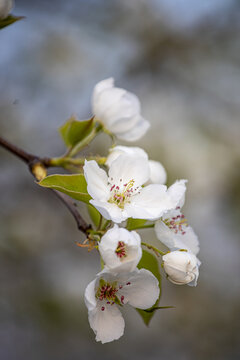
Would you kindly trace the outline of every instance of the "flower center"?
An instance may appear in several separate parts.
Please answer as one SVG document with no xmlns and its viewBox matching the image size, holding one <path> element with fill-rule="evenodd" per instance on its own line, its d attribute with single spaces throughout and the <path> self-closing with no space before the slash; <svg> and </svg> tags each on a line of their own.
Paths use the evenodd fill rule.
<svg viewBox="0 0 240 360">
<path fill-rule="evenodd" d="M 118 244 L 117 248 L 116 248 L 115 252 L 118 258 L 119 257 L 121 259 L 127 256 L 126 251 L 126 246 L 124 242 L 123 241 L 119 241 Z"/>
<path fill-rule="evenodd" d="M 121 306 L 124 305 L 124 299 L 125 297 L 119 293 L 120 299 L 117 295 L 118 291 L 122 289 L 124 285 L 119 285 L 116 281 L 112 283 L 108 282 L 101 278 L 99 282 L 99 286 L 95 294 L 95 296 L 98 300 L 103 301 L 105 300 L 105 304 L 110 305 L 116 304 Z M 105 310 L 105 306 L 101 306 L 101 310 L 103 311 Z M 130 283 L 129 281 L 124 284 L 126 285 L 131 285 L 131 281 Z"/>
<path fill-rule="evenodd" d="M 139 187 L 134 187 L 135 180 L 131 179 L 128 183 L 122 184 L 121 185 L 122 179 L 120 179 L 120 185 L 112 184 L 111 185 L 110 191 L 111 195 L 108 201 L 111 203 L 115 203 L 117 205 L 122 209 L 124 208 L 124 204 L 130 202 L 130 199 L 132 195 L 136 194 L 137 191 L 138 193 Z M 112 177 L 111 180 L 113 180 Z"/>
<path fill-rule="evenodd" d="M 108 304 L 113 304 L 116 302 L 116 298 L 117 298 L 116 294 L 118 290 L 116 286 L 117 284 L 115 283 L 111 284 L 107 282 L 103 279 L 100 279 L 99 285 L 100 285 L 96 293 L 96 298 L 101 301 L 104 300 L 106 300 Z"/>
<path fill-rule="evenodd" d="M 187 220 L 184 215 L 180 213 L 180 214 L 177 215 L 170 218 L 167 218 L 162 221 L 169 227 L 169 229 L 173 230 L 175 234 L 179 234 L 184 235 L 186 232 L 186 228 L 188 225 Z M 180 209 L 179 207 L 175 210 L 179 210 Z"/>
</svg>

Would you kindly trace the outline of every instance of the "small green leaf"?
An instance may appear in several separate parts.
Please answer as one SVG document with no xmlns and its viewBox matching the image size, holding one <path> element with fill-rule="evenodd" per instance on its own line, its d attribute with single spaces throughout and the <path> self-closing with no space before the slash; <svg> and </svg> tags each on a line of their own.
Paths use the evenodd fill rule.
<svg viewBox="0 0 240 360">
<path fill-rule="evenodd" d="M 153 313 L 154 311 L 159 310 L 165 309 L 176 308 L 173 306 L 163 306 L 161 307 L 157 306 L 155 307 L 151 307 L 153 308 L 142 310 L 145 312 L 149 313 Z"/>
<path fill-rule="evenodd" d="M 95 226 L 97 228 L 100 222 L 101 216 L 101 215 L 95 207 L 90 204 L 87 207 L 89 215 Z"/>
<path fill-rule="evenodd" d="M 158 279 L 159 283 L 160 291 L 159 297 L 154 305 L 149 309 L 144 310 L 140 309 L 136 309 L 141 316 L 144 322 L 147 326 L 149 325 L 150 321 L 153 316 L 155 312 L 154 310 L 158 305 L 160 299 L 161 293 L 161 275 L 159 271 L 159 265 L 157 260 L 155 256 L 147 251 L 143 250 L 143 254 L 138 266 L 139 269 L 144 268 L 152 272 L 154 276 Z"/>
<path fill-rule="evenodd" d="M 76 174 L 72 175 L 50 175 L 46 177 L 41 181 L 38 184 L 41 186 L 57 190 L 66 194 L 75 199 L 83 202 L 88 203 L 91 198 L 87 191 L 87 184 L 85 178 L 83 174 Z"/>
<path fill-rule="evenodd" d="M 145 224 L 147 220 L 143 219 L 137 219 L 129 218 L 127 222 L 127 228 L 129 231 L 134 230 L 140 228 Z"/>
<path fill-rule="evenodd" d="M 4 29 L 3 28 L 12 24 L 26 17 L 22 16 L 19 16 L 9 15 L 4 19 L 0 19 L 0 29 Z"/>
<path fill-rule="evenodd" d="M 92 118 L 88 120 L 80 121 L 77 120 L 75 116 L 72 116 L 64 125 L 59 128 L 59 131 L 65 143 L 68 147 L 73 147 L 76 145 L 86 137 L 89 135 L 92 130 L 94 126 L 94 122 Z"/>
</svg>

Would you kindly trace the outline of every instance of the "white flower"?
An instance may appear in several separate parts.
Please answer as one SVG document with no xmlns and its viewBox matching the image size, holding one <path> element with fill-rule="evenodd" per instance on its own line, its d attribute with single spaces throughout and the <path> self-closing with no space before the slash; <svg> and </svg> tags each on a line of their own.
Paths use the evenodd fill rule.
<svg viewBox="0 0 240 360">
<path fill-rule="evenodd" d="M 106 165 L 110 166 L 114 160 L 116 160 L 120 155 L 125 154 L 139 156 L 144 157 L 142 158 L 147 159 L 150 171 L 150 175 L 147 184 L 153 183 L 160 184 L 165 184 L 167 179 L 167 176 L 166 171 L 161 163 L 157 161 L 152 160 L 148 160 L 148 154 L 142 149 L 138 147 L 116 146 L 110 150 L 110 153 L 107 158 Z"/>
<path fill-rule="evenodd" d="M 13 7 L 14 3 L 14 1 L 12 0 L 0 0 L 0 19 L 5 19 L 8 15 Z"/>
<path fill-rule="evenodd" d="M 158 239 L 172 251 L 177 250 L 183 249 L 187 250 L 195 255 L 197 255 L 199 251 L 199 243 L 198 238 L 193 229 L 189 226 L 185 217 L 180 210 L 180 205 L 175 210 L 171 210 L 167 212 L 162 216 L 161 220 L 158 220 L 155 225 L 155 231 Z M 183 198 L 180 203 L 183 204 L 184 200 Z"/>
<path fill-rule="evenodd" d="M 173 283 L 178 285 L 182 285 L 187 284 L 191 286 L 197 286 L 197 281 L 199 274 L 198 265 L 199 267 L 199 262 L 195 255 L 191 253 L 184 251 L 174 251 L 167 254 L 162 257 L 164 269 L 167 275 L 169 280 Z"/>
<path fill-rule="evenodd" d="M 114 78 L 109 78 L 96 84 L 93 92 L 92 101 L 93 114 L 99 122 L 103 123 L 107 130 L 116 135 L 120 139 L 128 141 L 135 141 L 141 138 L 146 132 L 150 126 L 149 122 L 142 117 L 140 113 L 141 111 L 139 99 L 133 94 L 121 88 L 114 87 Z"/>
<path fill-rule="evenodd" d="M 96 341 L 100 341 L 104 343 L 119 339 L 123 335 L 125 323 L 119 308 L 127 303 L 136 308 L 145 309 L 152 307 L 158 298 L 159 296 L 159 290 L 158 281 L 154 275 L 149 271 L 145 269 L 137 269 L 130 273 L 123 273 L 115 275 L 109 272 L 103 271 L 97 275 L 96 279 L 89 284 L 85 291 L 85 301 L 88 311 L 89 322 L 91 327 L 96 335 Z"/>
<path fill-rule="evenodd" d="M 183 195 L 186 189 L 185 180 L 176 181 L 168 190 L 165 185 L 157 184 L 151 184 L 144 187 L 141 186 L 149 180 L 149 170 L 148 161 L 142 157 L 121 155 L 111 164 L 108 175 L 99 167 L 95 161 L 85 161 L 84 169 L 84 173 L 87 183 L 87 190 L 91 197 L 90 203 L 107 219 L 119 223 L 130 217 L 142 219 L 155 220 L 159 218 L 167 211 L 176 207 Z"/>
<path fill-rule="evenodd" d="M 102 258 L 105 264 L 106 268 L 113 272 L 129 272 L 134 271 L 136 267 L 142 256 L 141 239 L 139 235 L 134 231 L 129 231 L 123 228 L 120 228 L 115 224 L 113 228 L 107 231 L 101 239 L 99 246 L 99 250 Z"/>
</svg>

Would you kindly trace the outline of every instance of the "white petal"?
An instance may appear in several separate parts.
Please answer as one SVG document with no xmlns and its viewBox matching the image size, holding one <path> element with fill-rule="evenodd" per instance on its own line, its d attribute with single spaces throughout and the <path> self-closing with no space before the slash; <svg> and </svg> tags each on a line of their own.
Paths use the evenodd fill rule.
<svg viewBox="0 0 240 360">
<path fill-rule="evenodd" d="M 160 292 L 157 278 L 149 271 L 145 269 L 138 270 L 134 271 L 128 279 L 127 283 L 131 283 L 127 285 L 124 285 L 120 292 L 124 297 L 124 303 L 128 303 L 136 308 L 145 309 L 149 308 L 153 306 L 157 300 Z"/>
<path fill-rule="evenodd" d="M 96 341 L 100 341 L 103 343 L 111 342 L 111 341 L 119 339 L 123 334 L 125 325 L 124 320 L 121 313 L 116 304 L 112 305 L 107 305 L 106 303 L 98 301 L 98 306 L 93 310 L 89 312 L 89 322 L 91 327 L 96 335 Z M 102 306 L 104 306 L 104 311 L 101 310 Z"/>
<path fill-rule="evenodd" d="M 182 240 L 182 241 L 189 251 L 195 255 L 197 255 L 199 251 L 199 241 L 197 236 L 192 228 L 193 227 L 187 226 L 184 231 L 185 231 L 185 234 L 181 236 L 184 238 Z M 182 235 L 178 235 L 180 236 Z"/>
<path fill-rule="evenodd" d="M 107 128 L 111 124 L 114 119 L 108 116 L 108 111 L 112 109 L 114 110 L 119 103 L 123 97 L 127 92 L 126 90 L 119 88 L 114 87 L 114 82 L 113 78 L 109 78 L 98 83 L 95 87 L 93 92 L 92 103 L 93 113 L 100 121 L 104 123 Z"/>
<path fill-rule="evenodd" d="M 99 96 L 102 92 L 102 91 L 113 88 L 114 86 L 114 80 L 111 76 L 110 78 L 103 80 L 97 83 L 94 88 L 93 93 L 93 97 L 95 98 Z"/>
<path fill-rule="evenodd" d="M 148 159 L 148 156 L 146 152 L 142 149 L 138 147 L 119 146 L 115 146 L 114 148 L 110 149 L 110 153 L 108 156 L 106 163 L 106 165 L 110 166 L 114 160 L 116 160 L 119 156 L 125 154 L 133 156 L 131 155 L 133 155 L 145 158 L 146 159 Z"/>
<path fill-rule="evenodd" d="M 175 234 L 173 230 L 169 229 L 169 227 L 162 221 L 160 220 L 156 222 L 155 227 L 156 234 L 158 239 L 166 246 L 172 251 L 176 250 L 185 249 L 194 254 L 195 256 L 199 251 L 199 242 L 197 236 L 194 232 L 192 228 L 189 226 L 184 226 L 184 230 L 185 234 L 183 235 L 180 233 Z"/>
<path fill-rule="evenodd" d="M 157 184 L 151 184 L 141 189 L 140 194 L 135 195 L 131 199 L 131 203 L 125 205 L 125 209 L 129 217 L 145 219 L 153 220 L 157 219 L 163 215 L 163 213 L 172 208 L 172 202 L 167 192 L 167 189 L 165 185 Z"/>
<path fill-rule="evenodd" d="M 105 219 L 110 220 L 111 220 L 116 223 L 120 223 L 128 218 L 127 212 L 123 209 L 123 210 L 119 208 L 116 204 L 107 202 L 103 202 L 96 200 L 90 200 L 89 202 L 98 210 Z"/>
<path fill-rule="evenodd" d="M 122 179 L 121 183 L 123 185 L 133 179 L 134 181 L 134 188 L 142 185 L 148 180 L 149 176 L 149 170 L 148 161 L 142 157 L 131 156 L 127 155 L 120 155 L 111 165 L 109 171 L 109 181 L 112 184 L 116 184 L 120 185 L 120 179 Z"/>
<path fill-rule="evenodd" d="M 167 179 L 167 174 L 165 169 L 161 163 L 157 161 L 151 160 L 149 160 L 150 172 L 150 177 L 149 182 L 157 184 L 165 184 Z"/>
<path fill-rule="evenodd" d="M 120 133 L 116 133 L 116 135 L 119 139 L 132 142 L 132 141 L 136 141 L 143 137 L 149 128 L 150 127 L 150 123 L 140 115 L 137 115 L 137 120 L 138 120 L 135 126 L 130 130 L 126 132 Z"/>
<path fill-rule="evenodd" d="M 101 119 L 105 112 L 107 108 L 111 107 L 114 103 L 119 101 L 120 98 L 124 95 L 126 91 L 122 89 L 117 89 L 117 91 L 115 91 L 114 84 L 114 80 L 113 78 L 109 78 L 104 80 L 103 80 L 96 84 L 93 91 L 92 100 L 93 114 L 97 117 Z"/>
<path fill-rule="evenodd" d="M 85 164 L 83 168 L 85 177 L 88 185 L 87 184 L 87 189 L 88 193 L 92 196 L 93 199 L 97 199 L 101 201 L 106 201 L 110 198 L 110 193 L 108 185 L 108 178 L 106 172 L 99 167 L 97 163 L 93 160 L 89 161 L 85 160 Z"/>
<path fill-rule="evenodd" d="M 86 288 L 84 297 L 85 303 L 89 311 L 91 311 L 95 309 L 97 305 L 97 303 L 95 295 L 95 289 L 96 279 L 94 280 L 88 284 L 87 288 Z"/>
<path fill-rule="evenodd" d="M 174 209 L 178 206 L 182 206 L 184 202 L 185 195 L 186 189 L 186 185 L 187 180 L 178 180 L 172 185 L 168 188 L 168 194 L 171 200 L 172 204 L 172 209 Z"/>
<path fill-rule="evenodd" d="M 0 3 L 0 19 L 5 19 L 8 15 L 13 7 L 14 3 L 14 1 L 12 0 L 1 0 Z"/>
<path fill-rule="evenodd" d="M 138 121 L 137 115 L 139 114 L 140 110 L 140 103 L 137 97 L 133 94 L 125 91 L 125 92 L 118 101 L 113 104 L 113 105 L 108 107 L 104 114 L 104 119 L 108 119 L 108 127 L 111 132 L 115 133 L 128 131 L 132 129 Z M 115 88 L 111 91 L 114 92 L 118 91 L 121 89 Z"/>
</svg>

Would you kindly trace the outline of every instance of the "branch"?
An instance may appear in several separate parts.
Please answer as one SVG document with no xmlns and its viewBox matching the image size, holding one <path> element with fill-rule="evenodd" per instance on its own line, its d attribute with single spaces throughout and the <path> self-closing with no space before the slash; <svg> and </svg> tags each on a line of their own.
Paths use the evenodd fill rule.
<svg viewBox="0 0 240 360">
<path fill-rule="evenodd" d="M 55 194 L 65 205 L 71 213 L 76 221 L 78 229 L 87 235 L 88 233 L 88 231 L 91 227 L 91 225 L 87 224 L 78 211 L 75 203 L 66 195 L 62 193 L 52 189 L 48 189 L 50 190 L 55 193 Z"/>
<path fill-rule="evenodd" d="M 28 164 L 30 162 L 34 160 L 38 157 L 28 153 L 14 145 L 10 143 L 6 140 L 0 136 L 0 145 L 10 152 L 12 153 Z"/>
<path fill-rule="evenodd" d="M 31 173 L 38 182 L 40 180 L 48 174 L 46 168 L 50 166 L 51 159 L 46 157 L 42 158 L 32 154 L 28 153 L 22 149 L 12 144 L 8 141 L 0 136 L 0 145 L 7 150 L 27 164 L 29 169 Z M 74 202 L 66 195 L 59 192 L 55 190 L 49 189 L 50 191 L 54 192 L 57 197 L 61 200 L 68 209 L 73 216 L 77 224 L 78 229 L 84 233 L 84 234 L 88 235 L 87 229 L 88 231 L 91 227 L 91 225 L 87 224 L 78 211 Z"/>
</svg>

